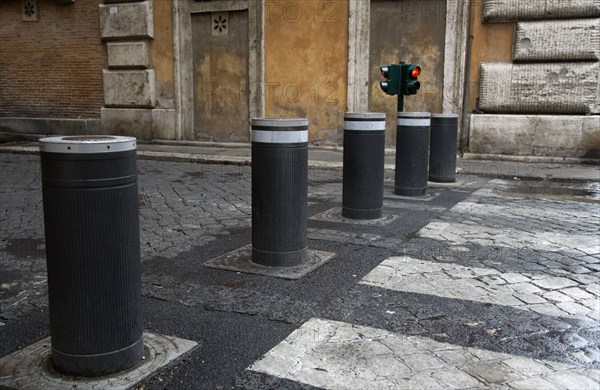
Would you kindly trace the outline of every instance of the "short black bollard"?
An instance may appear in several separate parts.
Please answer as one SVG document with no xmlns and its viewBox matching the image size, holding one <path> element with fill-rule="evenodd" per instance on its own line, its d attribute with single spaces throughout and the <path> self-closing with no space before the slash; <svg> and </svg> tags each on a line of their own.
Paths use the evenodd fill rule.
<svg viewBox="0 0 600 390">
<path fill-rule="evenodd" d="M 307 205 L 308 183 L 308 119 L 252 119 L 252 261 L 261 265 L 277 267 L 294 266 L 308 262 L 307 241 Z"/>
<path fill-rule="evenodd" d="M 429 158 L 429 180 L 433 182 L 454 182 L 456 179 L 456 148 L 457 138 L 458 118 L 458 114 L 432 114 L 431 119 L 430 151 Z"/>
<path fill-rule="evenodd" d="M 427 187 L 428 152 L 429 148 L 430 126 L 430 122 L 431 114 L 427 112 L 399 112 L 397 126 L 396 156 L 395 179 L 395 194 L 405 196 L 420 196 L 425 194 Z"/>
<path fill-rule="evenodd" d="M 386 114 L 382 113 L 345 113 L 344 120 L 343 186 L 342 216 L 353 219 L 365 220 L 382 218 L 383 194 Z"/>
<path fill-rule="evenodd" d="M 141 280 L 138 194 L 136 168 L 136 139 L 131 137 L 101 136 L 47 137 L 40 140 L 40 149 L 49 298 L 52 357 L 55 368 L 62 373 L 77 376 L 96 376 L 112 374 L 132 367 L 142 360 L 143 352 L 143 328 L 141 306 Z"/>
</svg>

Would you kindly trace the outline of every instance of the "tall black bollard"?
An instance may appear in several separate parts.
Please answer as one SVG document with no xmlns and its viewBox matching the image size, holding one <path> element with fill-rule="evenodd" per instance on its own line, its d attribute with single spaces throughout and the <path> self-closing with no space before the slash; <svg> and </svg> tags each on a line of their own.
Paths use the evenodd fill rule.
<svg viewBox="0 0 600 390">
<path fill-rule="evenodd" d="M 433 182 L 454 182 L 456 179 L 456 150 L 457 138 L 458 118 L 458 114 L 432 114 L 431 119 L 430 151 L 429 158 L 429 180 Z"/>
<path fill-rule="evenodd" d="M 428 157 L 430 130 L 430 120 L 431 114 L 427 112 L 399 112 L 397 126 L 396 156 L 395 179 L 395 188 L 394 193 L 398 195 L 409 196 L 420 196 L 425 194 L 427 188 L 428 168 Z"/>
<path fill-rule="evenodd" d="M 347 218 L 363 220 L 382 218 L 383 202 L 384 162 L 385 144 L 385 113 L 345 113 L 344 120 L 343 188 L 342 215 Z"/>
<path fill-rule="evenodd" d="M 141 281 L 138 196 L 136 166 L 136 139 L 131 137 L 95 136 L 47 137 L 40 140 L 44 218 L 48 275 L 52 360 L 57 370 L 64 374 L 80 376 L 96 376 L 110 374 L 130 368 L 141 361 L 143 353 L 141 298 Z"/>
<path fill-rule="evenodd" d="M 252 119 L 252 261 L 261 265 L 277 267 L 294 266 L 308 262 L 307 247 L 307 205 L 308 183 L 308 119 Z"/>
</svg>

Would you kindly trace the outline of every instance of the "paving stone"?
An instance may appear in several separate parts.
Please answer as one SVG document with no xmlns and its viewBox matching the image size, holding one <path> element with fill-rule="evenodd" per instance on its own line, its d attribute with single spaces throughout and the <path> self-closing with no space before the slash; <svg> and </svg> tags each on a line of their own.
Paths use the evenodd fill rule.
<svg viewBox="0 0 600 390">
<path fill-rule="evenodd" d="M 580 389 L 597 389 L 600 385 L 599 377 L 598 376 L 598 372 L 596 372 L 593 379 L 587 376 L 584 373 L 573 370 L 549 375 L 545 379 L 554 385 L 561 388 Z"/>
<path fill-rule="evenodd" d="M 545 299 L 556 302 L 572 302 L 573 300 L 574 299 L 558 291 L 549 291 L 551 292 L 543 293 L 543 295 L 542 295 Z"/>
<path fill-rule="evenodd" d="M 401 357 L 403 363 L 407 365 L 410 369 L 414 371 L 433 370 L 440 369 L 445 366 L 444 362 L 440 359 L 428 352 L 429 353 L 419 353 Z"/>
<path fill-rule="evenodd" d="M 474 367 L 470 366 L 462 367 L 466 372 L 488 384 L 500 384 L 520 380 L 524 378 L 524 375 L 511 369 L 501 362 L 491 362 L 493 363 L 479 364 Z"/>
<path fill-rule="evenodd" d="M 546 375 L 553 373 L 553 371 L 544 364 L 537 362 L 533 360 L 521 357 L 515 356 L 503 361 L 503 363 L 512 369 L 523 374 L 527 376 Z"/>
<path fill-rule="evenodd" d="M 571 333 L 567 333 L 562 336 L 561 337 L 561 341 L 566 344 L 573 347 L 574 348 L 579 349 L 583 348 L 588 345 L 588 341 L 576 334 Z"/>
<path fill-rule="evenodd" d="M 461 366 L 471 364 L 480 360 L 468 352 L 459 352 L 458 354 L 456 350 L 447 350 L 443 351 L 435 351 L 436 356 L 446 363 L 453 366 Z"/>
<path fill-rule="evenodd" d="M 585 267 L 592 270 L 593 271 L 600 271 L 600 264 L 596 263 L 588 263 Z"/>
<path fill-rule="evenodd" d="M 573 298 L 574 300 L 578 300 L 593 299 L 594 297 L 593 295 L 586 292 L 582 289 L 578 287 L 574 287 L 570 288 L 562 289 L 561 292 L 562 293 Z"/>
<path fill-rule="evenodd" d="M 584 352 L 587 357 L 593 362 L 600 362 L 600 349 L 597 347 L 588 347 L 590 348 L 585 348 L 583 352 Z M 599 380 L 600 378 L 600 372 L 599 374 Z"/>
<path fill-rule="evenodd" d="M 529 378 L 517 381 L 511 382 L 508 385 L 512 388 L 526 390 L 536 389 L 553 390 L 558 390 L 563 387 L 557 387 L 553 384 L 543 378 L 539 377 L 532 377 L 534 378 Z"/>
<path fill-rule="evenodd" d="M 560 277 L 551 277 L 549 278 L 545 278 L 532 281 L 536 285 L 544 289 L 549 290 L 559 290 L 568 287 L 576 285 L 578 283 L 572 280 Z"/>
<path fill-rule="evenodd" d="M 574 280 L 581 284 L 585 285 L 598 284 L 599 277 L 598 279 L 598 277 L 591 274 L 574 274 L 570 276 L 570 279 Z"/>
<path fill-rule="evenodd" d="M 600 297 L 600 284 L 591 284 L 584 286 L 585 290 L 599 297 Z"/>
<path fill-rule="evenodd" d="M 547 303 L 545 304 L 540 304 L 528 305 L 528 309 L 541 314 L 546 315 L 558 317 L 568 317 L 570 313 L 562 310 L 556 306 Z"/>
<path fill-rule="evenodd" d="M 509 286 L 512 289 L 519 292 L 526 293 L 534 294 L 537 293 L 541 293 L 544 291 L 532 284 L 528 283 L 516 283 L 518 284 L 513 284 Z"/>
<path fill-rule="evenodd" d="M 458 369 L 454 369 L 450 368 L 452 369 L 447 369 L 435 371 L 432 375 L 438 382 L 443 384 L 447 387 L 456 389 L 475 388 L 481 387 L 482 383 L 469 374 Z"/>
<path fill-rule="evenodd" d="M 593 362 L 595 360 L 593 360 L 586 355 L 583 351 L 574 351 L 576 352 L 571 352 L 570 354 L 575 361 L 585 364 L 589 364 Z"/>
<path fill-rule="evenodd" d="M 573 302 L 562 302 L 557 304 L 558 307 L 563 310 L 573 315 L 587 315 L 590 311 L 591 310 L 583 306 Z"/>
<path fill-rule="evenodd" d="M 569 273 L 582 274 L 583 274 L 591 272 L 591 270 L 590 269 L 583 266 L 571 266 L 566 269 Z"/>
<path fill-rule="evenodd" d="M 547 300 L 537 295 L 528 293 L 515 293 L 514 296 L 518 299 L 522 301 L 527 304 L 534 304 L 547 303 Z"/>
<path fill-rule="evenodd" d="M 516 273 L 503 273 L 501 276 L 506 282 L 510 284 L 523 283 L 528 283 L 531 281 L 530 278 L 522 274 Z"/>
<path fill-rule="evenodd" d="M 599 310 L 600 308 L 600 298 L 593 298 L 591 299 L 587 299 L 578 301 L 578 303 L 590 309 L 595 310 Z"/>
</svg>

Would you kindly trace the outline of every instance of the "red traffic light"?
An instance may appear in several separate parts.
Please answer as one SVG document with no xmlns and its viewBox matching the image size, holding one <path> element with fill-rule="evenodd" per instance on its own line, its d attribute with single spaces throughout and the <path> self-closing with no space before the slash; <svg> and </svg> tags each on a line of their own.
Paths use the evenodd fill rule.
<svg viewBox="0 0 600 390">
<path fill-rule="evenodd" d="M 411 77 L 413 78 L 417 78 L 421 73 L 421 68 L 417 66 L 413 70 L 412 68 Z"/>
</svg>

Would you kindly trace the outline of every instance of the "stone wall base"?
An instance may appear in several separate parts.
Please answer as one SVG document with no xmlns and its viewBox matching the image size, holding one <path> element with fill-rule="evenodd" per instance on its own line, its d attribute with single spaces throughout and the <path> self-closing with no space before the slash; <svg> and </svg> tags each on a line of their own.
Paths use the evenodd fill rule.
<svg viewBox="0 0 600 390">
<path fill-rule="evenodd" d="M 122 135 L 133 136 L 142 140 L 176 140 L 176 113 L 175 109 L 149 109 L 101 108 L 101 119 L 70 119 L 48 118 L 0 117 L 0 132 L 11 136 L 1 138 L 6 140 L 28 139 L 32 136 L 36 137 L 48 135 L 96 135 L 100 134 L 111 135 Z"/>
<path fill-rule="evenodd" d="M 600 116 L 540 115 L 490 115 L 472 114 L 470 118 L 470 133 L 469 152 L 479 154 L 561 157 L 568 158 L 600 158 Z"/>
<path fill-rule="evenodd" d="M 49 118 L 4 117 L 0 117 L 0 132 L 18 135 L 29 135 L 33 134 L 40 135 L 88 135 L 100 133 L 100 119 L 95 118 L 89 119 L 71 119 Z"/>
<path fill-rule="evenodd" d="M 173 109 L 141 109 L 119 108 L 101 108 L 101 133 L 104 134 L 132 136 L 142 140 L 172 140 L 176 139 L 175 123 L 176 121 L 176 111 Z"/>
</svg>

